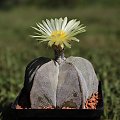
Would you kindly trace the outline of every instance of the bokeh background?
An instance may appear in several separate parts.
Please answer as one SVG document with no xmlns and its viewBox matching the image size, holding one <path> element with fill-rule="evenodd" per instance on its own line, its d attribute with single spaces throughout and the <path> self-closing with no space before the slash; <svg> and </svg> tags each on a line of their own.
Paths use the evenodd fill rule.
<svg viewBox="0 0 120 120">
<path fill-rule="evenodd" d="M 103 120 L 120 120 L 120 0 L 0 0 L 0 111 L 2 111 L 5 107 L 7 105 L 11 102 L 13 102 L 20 91 L 23 85 L 24 79 L 24 74 L 26 65 L 33 59 L 40 56 L 44 56 L 48 57 L 53 58 L 53 53 L 52 49 L 47 47 L 47 44 L 39 44 L 28 36 L 34 32 L 30 26 L 35 26 L 35 22 L 41 22 L 42 19 L 46 19 L 63 17 L 67 16 L 70 19 L 76 18 L 82 22 L 86 27 L 87 32 L 79 35 L 80 43 L 73 43 L 71 49 L 65 49 L 66 56 L 80 56 L 85 58 L 91 61 L 94 67 L 98 77 L 98 79 L 102 81 L 102 85 L 104 98 L 104 114 L 102 117 Z"/>
</svg>

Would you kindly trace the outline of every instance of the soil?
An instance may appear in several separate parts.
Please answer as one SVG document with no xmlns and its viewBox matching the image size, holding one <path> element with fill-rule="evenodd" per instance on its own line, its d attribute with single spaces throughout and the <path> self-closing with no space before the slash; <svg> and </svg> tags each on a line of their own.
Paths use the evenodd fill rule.
<svg viewBox="0 0 120 120">
<path fill-rule="evenodd" d="M 98 105 L 99 107 L 99 102 L 101 98 L 98 93 L 98 92 L 94 94 L 92 94 L 91 98 L 87 99 L 86 103 L 85 104 L 85 108 L 83 109 L 97 109 Z M 49 106 L 45 107 L 40 107 L 37 109 L 56 109 L 56 108 L 52 106 Z M 32 109 L 30 108 L 25 107 L 18 105 L 16 105 L 16 109 Z M 77 108 L 63 107 L 60 109 L 77 109 Z"/>
</svg>

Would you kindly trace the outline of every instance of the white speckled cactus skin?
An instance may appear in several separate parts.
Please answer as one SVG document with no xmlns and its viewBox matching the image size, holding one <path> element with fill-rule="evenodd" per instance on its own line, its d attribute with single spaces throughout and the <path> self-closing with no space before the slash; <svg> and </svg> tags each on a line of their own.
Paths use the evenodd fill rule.
<svg viewBox="0 0 120 120">
<path fill-rule="evenodd" d="M 30 92 L 30 97 L 31 107 L 37 109 L 37 108 L 46 106 L 51 105 L 55 107 L 59 107 L 60 108 L 64 106 L 74 107 L 79 108 L 84 108 L 84 106 L 86 99 L 92 95 L 92 93 L 94 93 L 98 91 L 98 80 L 95 73 L 93 68 L 90 62 L 87 60 L 83 58 L 79 57 L 69 57 L 60 64 L 59 64 L 55 61 L 52 60 L 44 64 L 38 69 L 37 70 L 34 77 L 32 88 Z"/>
</svg>

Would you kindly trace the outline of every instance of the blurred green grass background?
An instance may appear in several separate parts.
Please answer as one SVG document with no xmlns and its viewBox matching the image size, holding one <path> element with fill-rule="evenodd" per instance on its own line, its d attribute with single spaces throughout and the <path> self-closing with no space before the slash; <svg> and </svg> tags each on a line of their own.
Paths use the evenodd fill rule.
<svg viewBox="0 0 120 120">
<path fill-rule="evenodd" d="M 20 91 L 23 85 L 24 79 L 24 74 L 26 65 L 33 59 L 37 57 L 42 56 L 53 58 L 53 53 L 52 49 L 47 47 L 47 44 L 39 44 L 28 36 L 34 32 L 30 26 L 35 26 L 35 22 L 41 22 L 42 19 L 51 18 L 57 18 L 66 16 L 70 19 L 76 18 L 82 22 L 86 27 L 87 32 L 77 36 L 80 40 L 80 43 L 73 43 L 71 49 L 65 49 L 66 56 L 80 56 L 85 58 L 91 61 L 94 67 L 98 77 L 98 79 L 102 81 L 103 92 L 104 98 L 104 114 L 102 117 L 103 120 L 120 120 L 120 11 L 119 0 L 111 1 L 113 0 L 98 0 L 96 3 L 95 0 L 91 2 L 87 0 L 85 1 L 81 0 L 82 2 L 75 0 L 76 3 L 70 0 L 67 0 L 69 4 L 63 4 L 62 2 L 54 4 L 54 0 L 48 6 L 47 2 L 50 0 L 45 0 L 47 3 L 41 1 L 41 3 L 37 2 L 34 3 L 30 2 L 32 0 L 25 0 L 29 2 L 16 3 L 15 5 L 11 2 L 7 2 L 10 0 L 6 0 L 6 3 L 3 2 L 0 6 L 0 67 L 0 109 L 2 110 L 5 106 L 11 102 L 13 102 Z"/>
</svg>

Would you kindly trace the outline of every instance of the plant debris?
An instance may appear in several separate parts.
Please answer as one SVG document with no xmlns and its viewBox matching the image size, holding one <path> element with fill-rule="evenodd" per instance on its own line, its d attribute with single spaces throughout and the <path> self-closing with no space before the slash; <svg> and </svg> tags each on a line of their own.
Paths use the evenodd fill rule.
<svg viewBox="0 0 120 120">
<path fill-rule="evenodd" d="M 99 94 L 98 93 L 98 92 L 94 94 L 93 93 L 90 99 L 87 99 L 86 103 L 85 104 L 85 109 L 96 109 L 98 105 L 100 98 Z"/>
</svg>

